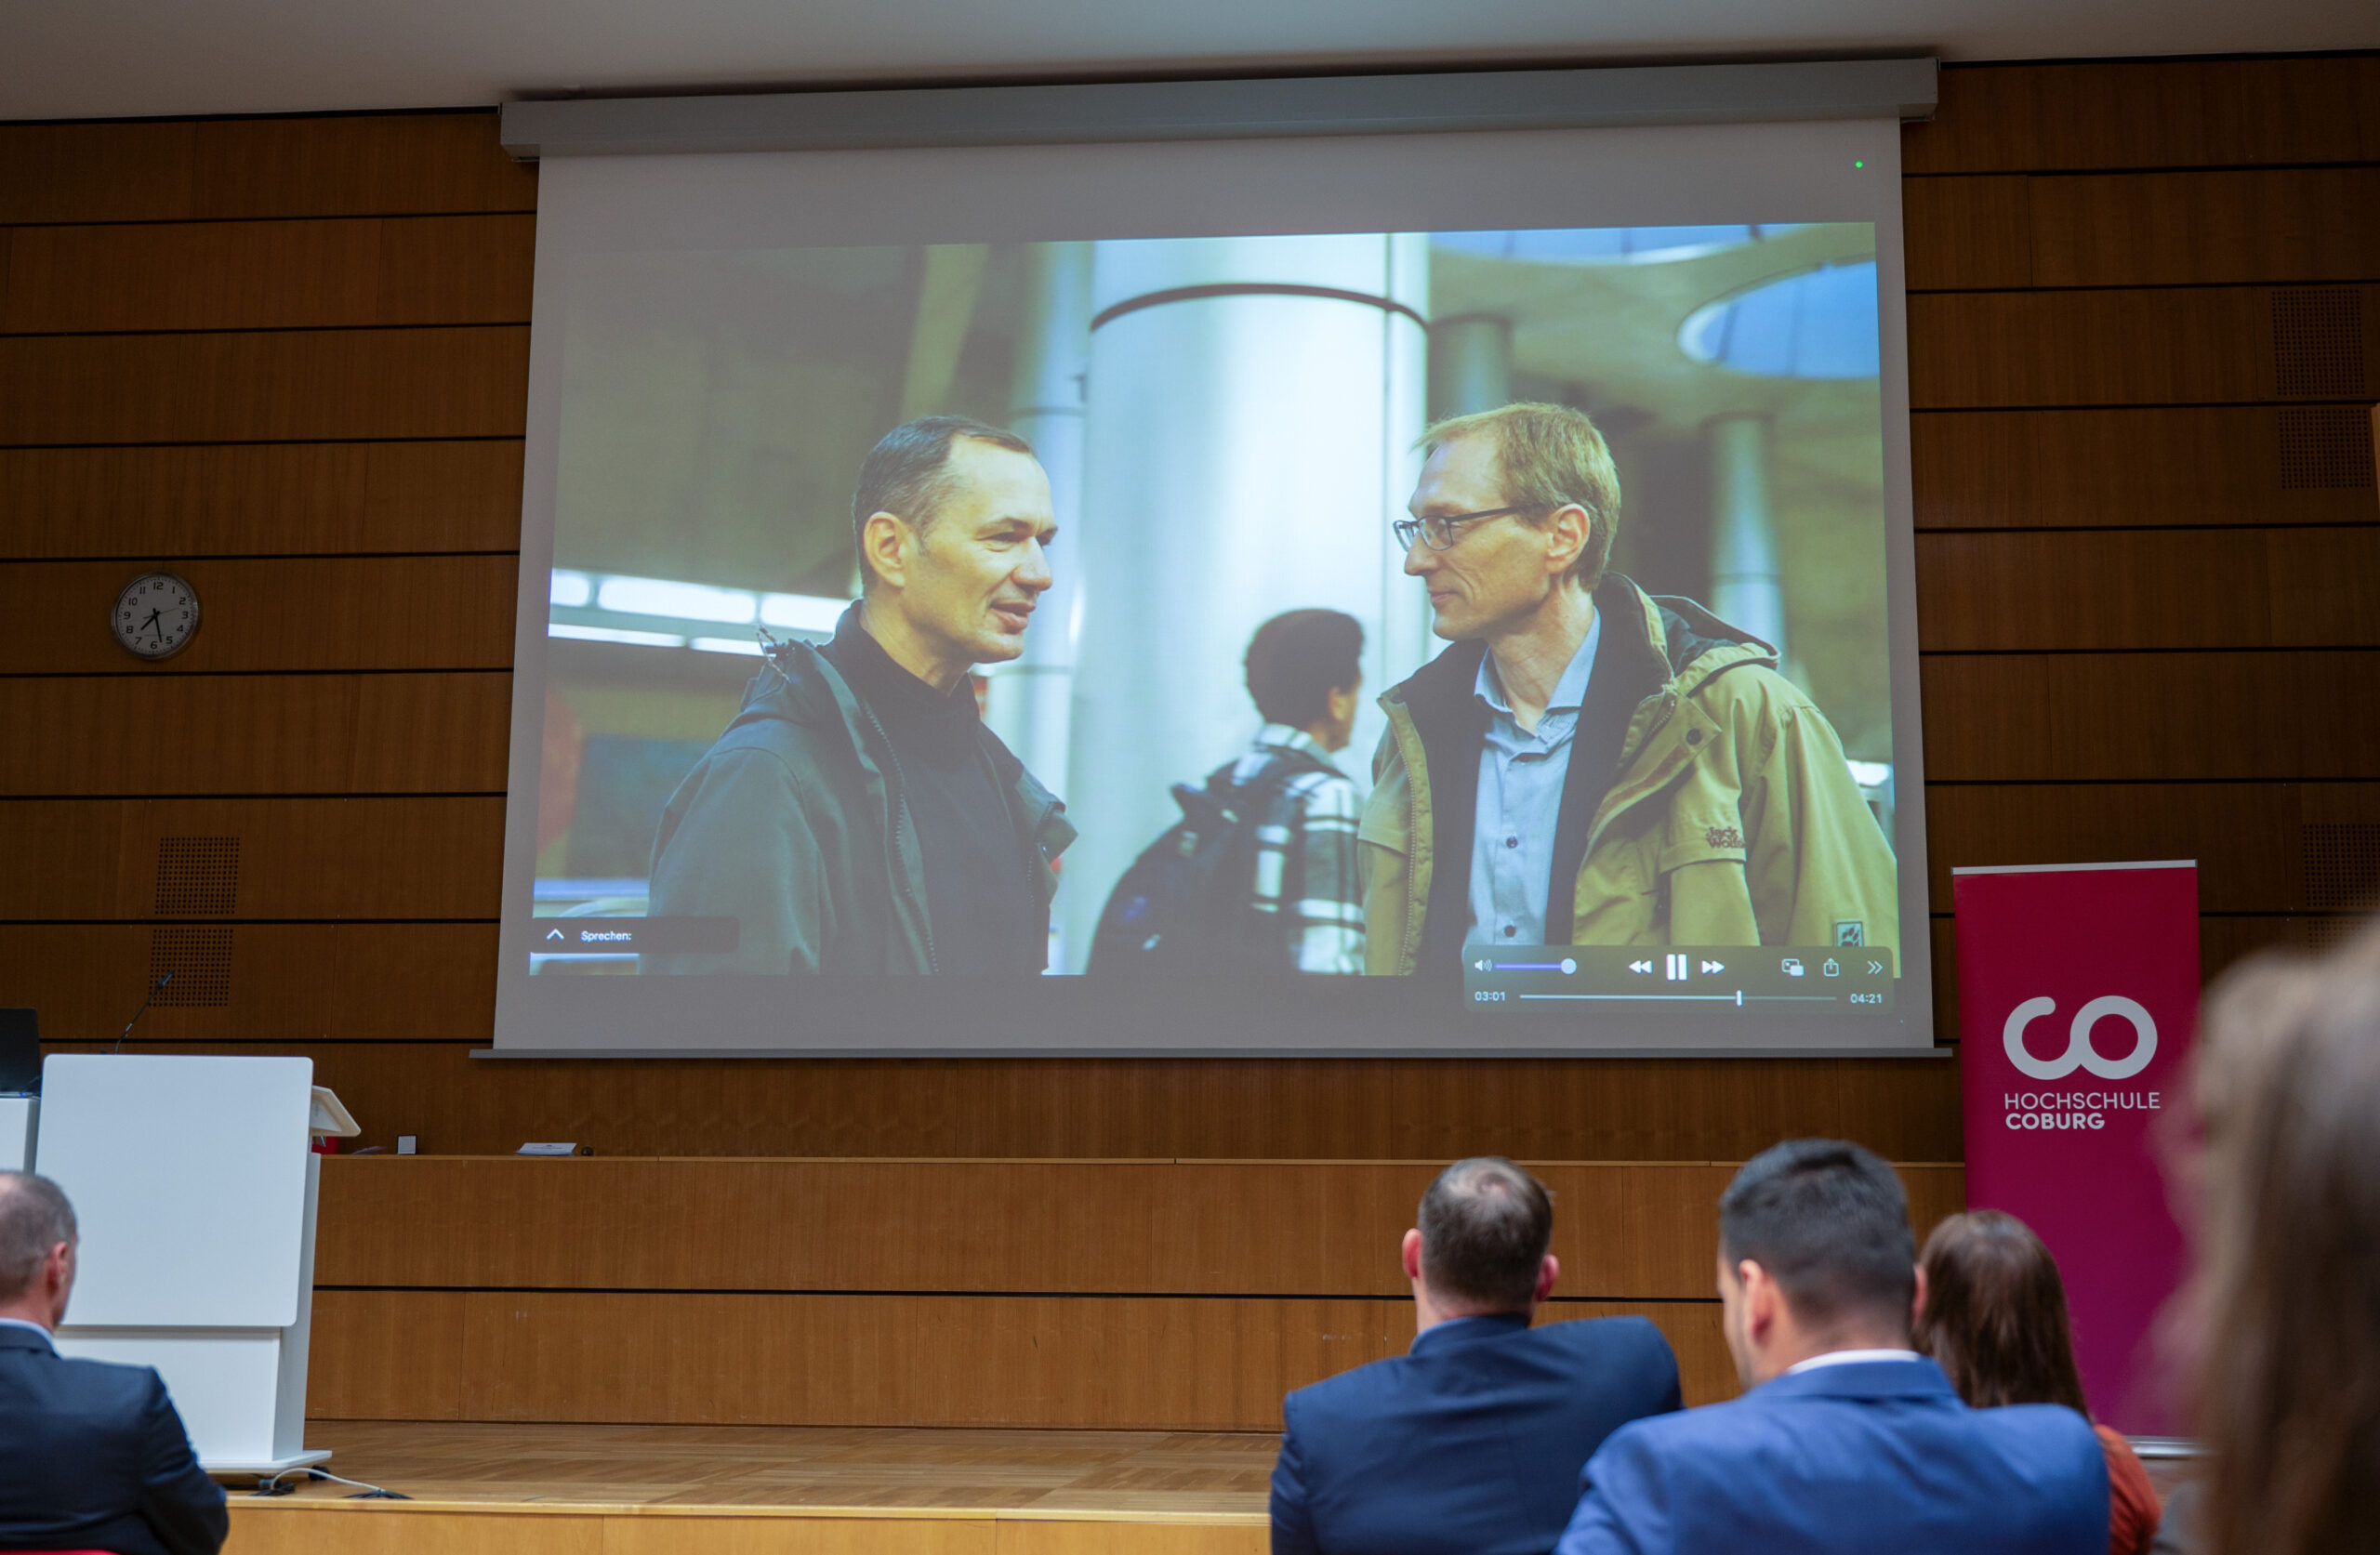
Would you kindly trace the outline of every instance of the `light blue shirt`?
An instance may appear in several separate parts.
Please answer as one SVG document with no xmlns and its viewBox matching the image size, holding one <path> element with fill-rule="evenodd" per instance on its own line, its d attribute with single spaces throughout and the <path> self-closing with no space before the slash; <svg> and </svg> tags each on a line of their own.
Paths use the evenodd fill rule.
<svg viewBox="0 0 2380 1555">
<path fill-rule="evenodd" d="M 1599 645 L 1602 616 L 1598 612 L 1574 657 L 1564 671 L 1534 731 L 1521 729 L 1497 676 L 1492 653 L 1484 656 L 1474 692 L 1488 709 L 1489 722 L 1481 755 L 1469 888 L 1471 923 L 1465 943 L 1543 944 L 1556 826 L 1573 740 Z"/>
</svg>

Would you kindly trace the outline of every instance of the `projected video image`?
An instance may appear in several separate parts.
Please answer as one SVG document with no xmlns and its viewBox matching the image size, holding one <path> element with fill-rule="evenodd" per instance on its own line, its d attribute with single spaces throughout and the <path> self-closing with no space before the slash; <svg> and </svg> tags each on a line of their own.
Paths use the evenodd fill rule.
<svg viewBox="0 0 2380 1555">
<path fill-rule="evenodd" d="M 1898 942 L 1875 232 L 1865 223 L 1209 238 L 591 256 L 568 274 L 534 910 L 537 974 L 1433 977 L 1500 1005 L 1527 990 L 1693 984 L 1712 966 L 1778 989 L 1889 987 Z"/>
</svg>

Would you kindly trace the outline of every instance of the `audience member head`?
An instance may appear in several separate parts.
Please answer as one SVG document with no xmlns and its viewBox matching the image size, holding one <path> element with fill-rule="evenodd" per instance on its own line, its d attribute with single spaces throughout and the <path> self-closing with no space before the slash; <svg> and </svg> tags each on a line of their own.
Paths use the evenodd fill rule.
<svg viewBox="0 0 2380 1555">
<path fill-rule="evenodd" d="M 2057 1403 L 2086 1414 L 2083 1391 L 2072 1348 L 2069 1311 L 2059 1271 L 2049 1250 L 2024 1222 L 2002 1211 L 1981 1210 L 1950 1217 L 1930 1233 L 1920 1259 L 1926 1295 L 1913 1332 L 1914 1348 L 1937 1360 L 1964 1402 L 1978 1408 L 2027 1403 Z"/>
<path fill-rule="evenodd" d="M 74 1276 L 75 1249 L 78 1234 L 73 1209 L 61 1190 L 47 1179 L 26 1173 L 0 1171 L 0 1316 L 24 1320 L 53 1331 L 62 1320 Z"/>
<path fill-rule="evenodd" d="M 1718 1278 L 1726 1338 L 1745 1387 L 1766 1381 L 1801 1361 L 1837 1350 L 1907 1347 L 1914 1306 L 1923 1294 L 1904 1190 L 1891 1166 L 1858 1144 L 1813 1138 L 1781 1142 L 1744 1165 L 1721 1197 Z"/>
<path fill-rule="evenodd" d="M 1413 1285 L 1421 1329 L 1455 1317 L 1504 1313 L 1528 1313 L 1551 1293 L 1559 1272 L 1558 1260 L 1548 1252 L 1553 1224 L 1553 1200 L 1541 1182 L 1508 1159 L 1489 1155 L 1458 1161 L 1444 1170 L 1424 1193 L 1418 1210 L 1419 1226 L 1406 1233 L 1401 1249 L 1403 1267 Z"/>
<path fill-rule="evenodd" d="M 2195 1382 L 2201 1433 L 2210 1454 L 2202 1535 L 2207 1555 L 2310 1555 L 2316 1551 L 2380 1548 L 2380 927 L 2320 963 L 2262 958 L 2228 975 L 2207 1000 L 2196 1088 L 2205 1132 L 2203 1240 L 2189 1305 L 2201 1348 Z"/>
</svg>

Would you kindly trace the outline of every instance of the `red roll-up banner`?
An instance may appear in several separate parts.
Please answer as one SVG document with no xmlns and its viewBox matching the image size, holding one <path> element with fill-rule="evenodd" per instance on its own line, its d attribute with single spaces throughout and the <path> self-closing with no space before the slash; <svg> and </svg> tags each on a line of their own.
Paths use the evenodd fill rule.
<svg viewBox="0 0 2380 1555">
<path fill-rule="evenodd" d="M 2186 1247 L 2169 1204 L 2152 1136 L 2167 1110 L 2176 1106 L 2196 1024 L 2200 982 L 2195 863 L 2187 862 L 1954 869 L 1967 1199 L 1971 1207 L 2002 1209 L 2028 1222 L 2056 1256 L 2067 1287 L 2078 1359 L 2091 1409 L 2100 1421 L 2133 1435 L 2170 1433 L 2172 1402 L 2157 1382 L 2151 1338 L 2155 1316 L 2182 1276 Z"/>
</svg>

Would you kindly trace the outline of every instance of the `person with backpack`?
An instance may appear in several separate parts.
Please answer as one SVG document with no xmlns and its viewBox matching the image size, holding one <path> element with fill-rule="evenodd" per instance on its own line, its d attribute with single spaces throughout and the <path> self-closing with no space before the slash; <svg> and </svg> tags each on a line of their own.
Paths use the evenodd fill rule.
<svg viewBox="0 0 2380 1555">
<path fill-rule="evenodd" d="M 1364 970 L 1364 916 L 1355 842 L 1361 805 L 1355 786 L 1329 759 L 1352 739 L 1361 681 L 1362 626 L 1340 611 L 1304 608 L 1276 616 L 1259 627 L 1244 659 L 1248 688 L 1264 721 L 1248 752 L 1211 772 L 1202 785 L 1173 785 L 1184 818 L 1149 847 L 1122 876 L 1101 916 L 1088 969 L 1091 973 L 1241 970 L 1356 975 Z"/>
</svg>

